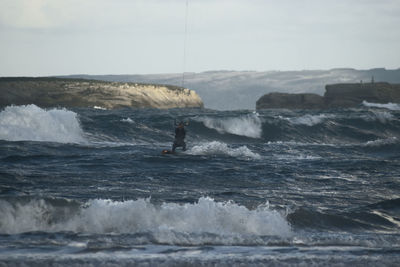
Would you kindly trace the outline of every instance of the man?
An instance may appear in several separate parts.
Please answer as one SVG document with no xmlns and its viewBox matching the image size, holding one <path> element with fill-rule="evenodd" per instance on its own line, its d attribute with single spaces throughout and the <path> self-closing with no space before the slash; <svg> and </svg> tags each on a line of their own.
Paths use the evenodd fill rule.
<svg viewBox="0 0 400 267">
<path fill-rule="evenodd" d="M 176 128 L 175 131 L 175 139 L 172 148 L 172 153 L 174 153 L 176 148 L 181 146 L 184 152 L 186 149 L 186 144 L 184 141 L 186 133 L 184 127 L 184 123 L 182 122 L 180 122 Z"/>
</svg>

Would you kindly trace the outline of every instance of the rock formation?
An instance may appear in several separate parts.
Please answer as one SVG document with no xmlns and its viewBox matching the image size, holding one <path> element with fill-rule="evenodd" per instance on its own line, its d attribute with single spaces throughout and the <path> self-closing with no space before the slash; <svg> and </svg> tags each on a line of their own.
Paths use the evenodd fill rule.
<svg viewBox="0 0 400 267">
<path fill-rule="evenodd" d="M 340 84 L 328 85 L 324 88 L 326 89 L 324 96 L 325 102 L 329 107 L 355 107 L 360 105 L 364 100 L 368 102 L 375 103 L 386 103 L 391 102 L 396 103 L 400 103 L 400 84 L 392 84 L 380 82 L 381 83 L 368 83 L 346 84 Z"/>
<path fill-rule="evenodd" d="M 291 109 L 313 109 L 336 108 L 346 108 L 357 107 L 361 105 L 363 101 L 374 103 L 390 103 L 388 102 L 400 103 L 400 84 L 392 84 L 380 82 L 381 83 L 374 83 L 340 84 L 326 85 L 324 97 L 316 94 L 297 94 L 275 93 L 270 93 L 263 96 L 256 102 L 256 109 L 282 108 Z"/>
<path fill-rule="evenodd" d="M 175 86 L 131 83 L 110 82 L 80 79 L 38 78 L 0 78 L 0 106 L 34 104 L 43 107 L 63 106 L 64 107 L 92 107 L 97 106 L 110 109 L 126 107 L 141 108 L 157 108 L 161 109 L 172 108 L 203 107 L 203 103 L 201 99 L 194 91 L 184 88 Z"/>
<path fill-rule="evenodd" d="M 320 108 L 323 104 L 323 97 L 319 95 L 315 94 L 299 94 L 277 93 L 271 93 L 263 96 L 257 101 L 256 106 L 257 109 L 279 108 L 296 109 L 316 109 Z"/>
</svg>

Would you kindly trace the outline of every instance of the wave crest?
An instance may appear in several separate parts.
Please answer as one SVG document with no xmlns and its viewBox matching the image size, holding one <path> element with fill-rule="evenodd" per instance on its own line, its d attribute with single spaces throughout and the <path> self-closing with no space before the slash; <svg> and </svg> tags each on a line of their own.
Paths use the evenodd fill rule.
<svg viewBox="0 0 400 267">
<path fill-rule="evenodd" d="M 300 125 L 313 126 L 319 124 L 323 122 L 327 119 L 333 118 L 333 116 L 324 114 L 316 115 L 311 115 L 307 114 L 299 117 L 289 118 L 283 118 L 287 120 L 292 124 L 295 125 Z"/>
<path fill-rule="evenodd" d="M 9 106 L 0 112 L 0 139 L 8 141 L 42 141 L 64 143 L 81 143 L 85 142 L 83 130 L 81 129 L 77 114 L 64 108 L 65 109 L 52 109 L 46 110 L 38 107 L 38 106 L 31 104 L 32 105 L 14 106 Z"/>
<path fill-rule="evenodd" d="M 2 215 L 0 219 L 0 233 L 12 234 L 25 232 L 38 231 L 50 232 L 67 231 L 86 233 L 147 233 L 164 238 L 169 235 L 173 236 L 185 234 L 208 235 L 245 237 L 249 235 L 260 236 L 291 236 L 291 227 L 284 217 L 276 211 L 269 209 L 265 204 L 254 210 L 250 210 L 245 207 L 230 201 L 226 202 L 217 202 L 208 197 L 202 197 L 195 203 L 180 204 L 172 203 L 164 203 L 158 206 L 151 203 L 149 199 L 128 200 L 123 202 L 97 199 L 88 201 L 74 212 L 68 205 L 61 206 L 53 205 L 48 201 L 43 200 L 32 200 L 26 203 L 14 203 L 4 200 L 0 200 L 0 210 Z M 163 240 L 168 243 L 172 243 L 172 240 Z"/>
<path fill-rule="evenodd" d="M 367 141 L 364 145 L 364 146 L 375 147 L 383 146 L 388 145 L 392 145 L 398 143 L 398 138 L 396 137 L 390 137 L 383 139 L 379 139 L 371 141 Z"/>
<path fill-rule="evenodd" d="M 213 129 L 217 131 L 221 134 L 225 134 L 226 133 L 253 138 L 261 138 L 262 134 L 262 122 L 260 118 L 259 118 L 257 114 L 250 114 L 239 117 L 233 118 L 214 118 L 208 117 L 198 118 L 197 120 L 201 122 L 208 128 Z"/>
<path fill-rule="evenodd" d="M 227 155 L 233 157 L 244 158 L 257 159 L 261 159 L 261 156 L 257 153 L 251 151 L 247 146 L 243 146 L 235 148 L 230 147 L 226 144 L 221 142 L 215 141 L 211 141 L 213 142 L 209 142 L 193 146 L 187 153 L 194 155 Z"/>
<path fill-rule="evenodd" d="M 400 104 L 394 103 L 388 102 L 390 103 L 385 104 L 375 103 L 371 103 L 364 100 L 362 103 L 364 106 L 369 107 L 383 108 L 391 110 L 400 110 Z"/>
</svg>

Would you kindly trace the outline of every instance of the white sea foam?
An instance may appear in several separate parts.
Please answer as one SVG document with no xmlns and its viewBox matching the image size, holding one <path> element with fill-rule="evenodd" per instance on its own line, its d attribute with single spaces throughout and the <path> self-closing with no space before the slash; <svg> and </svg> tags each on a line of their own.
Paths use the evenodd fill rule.
<svg viewBox="0 0 400 267">
<path fill-rule="evenodd" d="M 362 116 L 362 119 L 366 121 L 375 121 L 377 120 L 382 123 L 387 123 L 385 122 L 393 120 L 396 118 L 389 112 L 385 111 L 381 111 L 371 110 L 371 114 L 366 115 Z"/>
<path fill-rule="evenodd" d="M 300 117 L 288 118 L 283 118 L 287 120 L 292 124 L 296 125 L 300 125 L 313 126 L 319 124 L 323 122 L 327 119 L 332 118 L 332 116 L 330 115 L 323 114 L 317 115 L 310 115 L 308 114 Z"/>
<path fill-rule="evenodd" d="M 194 146 L 187 151 L 188 154 L 199 155 L 227 155 L 233 157 L 244 158 L 257 159 L 261 159 L 261 156 L 257 153 L 253 152 L 246 146 L 242 146 L 235 148 L 230 147 L 226 144 L 221 142 L 215 141 L 199 144 Z"/>
<path fill-rule="evenodd" d="M 272 210 L 266 205 L 261 205 L 257 209 L 252 210 L 232 202 L 217 202 L 208 197 L 202 197 L 195 203 L 180 204 L 172 203 L 164 203 L 160 205 L 152 204 L 149 199 L 140 199 L 121 202 L 108 200 L 91 200 L 74 212 L 66 207 L 57 207 L 44 200 L 32 200 L 28 203 L 12 204 L 5 200 L 0 200 L 0 234 L 13 234 L 34 231 L 54 232 L 61 231 L 70 231 L 82 233 L 150 233 L 161 242 L 171 243 L 184 242 L 184 240 L 179 240 L 179 236 L 189 236 L 195 243 L 198 236 L 205 235 L 228 236 L 238 239 L 250 236 L 291 236 L 291 227 L 284 217 L 279 212 Z M 59 214 L 64 214 L 65 218 L 61 218 Z M 225 240 L 223 237 L 218 240 Z"/>
<path fill-rule="evenodd" d="M 43 141 L 65 143 L 81 143 L 85 142 L 84 134 L 82 130 L 76 113 L 65 109 L 50 109 L 48 110 L 40 108 L 35 105 L 25 105 L 21 106 L 9 106 L 0 112 L 0 139 L 10 141 L 21 141 L 25 140 L 34 141 Z"/>
<path fill-rule="evenodd" d="M 396 103 L 390 103 L 390 102 L 386 104 L 375 103 L 371 103 L 364 100 L 362 104 L 367 107 L 372 107 L 383 108 L 391 110 L 400 110 L 400 104 Z"/>
<path fill-rule="evenodd" d="M 213 129 L 217 131 L 222 134 L 227 133 L 254 138 L 261 138 L 262 132 L 262 122 L 257 113 L 254 113 L 239 117 L 227 118 L 217 118 L 205 117 L 197 118 L 197 120 L 202 122 L 208 128 Z"/>
<path fill-rule="evenodd" d="M 376 147 L 385 145 L 389 145 L 398 143 L 398 141 L 397 137 L 389 137 L 389 138 L 373 140 L 374 141 L 369 141 L 365 143 L 365 146 Z"/>
<path fill-rule="evenodd" d="M 132 123 L 134 123 L 134 121 L 130 118 L 129 117 L 125 119 L 120 120 L 123 122 Z"/>
<path fill-rule="evenodd" d="M 99 106 L 95 106 L 92 108 L 96 109 L 101 110 L 108 110 L 106 108 Z"/>
<path fill-rule="evenodd" d="M 318 160 L 322 158 L 319 156 L 317 156 L 309 155 L 297 152 L 297 153 L 290 155 L 277 154 L 273 154 L 274 159 L 280 160 L 291 161 L 305 160 Z"/>
</svg>

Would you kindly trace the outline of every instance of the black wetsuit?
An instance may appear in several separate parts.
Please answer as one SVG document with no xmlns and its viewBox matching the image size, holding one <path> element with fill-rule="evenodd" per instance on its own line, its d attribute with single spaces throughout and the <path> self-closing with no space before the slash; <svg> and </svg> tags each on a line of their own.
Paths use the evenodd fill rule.
<svg viewBox="0 0 400 267">
<path fill-rule="evenodd" d="M 177 147 L 182 147 L 183 151 L 187 150 L 186 149 L 186 144 L 184 141 L 186 133 L 184 127 L 177 127 L 175 130 L 175 139 L 172 148 L 172 152 L 174 152 Z"/>
</svg>

